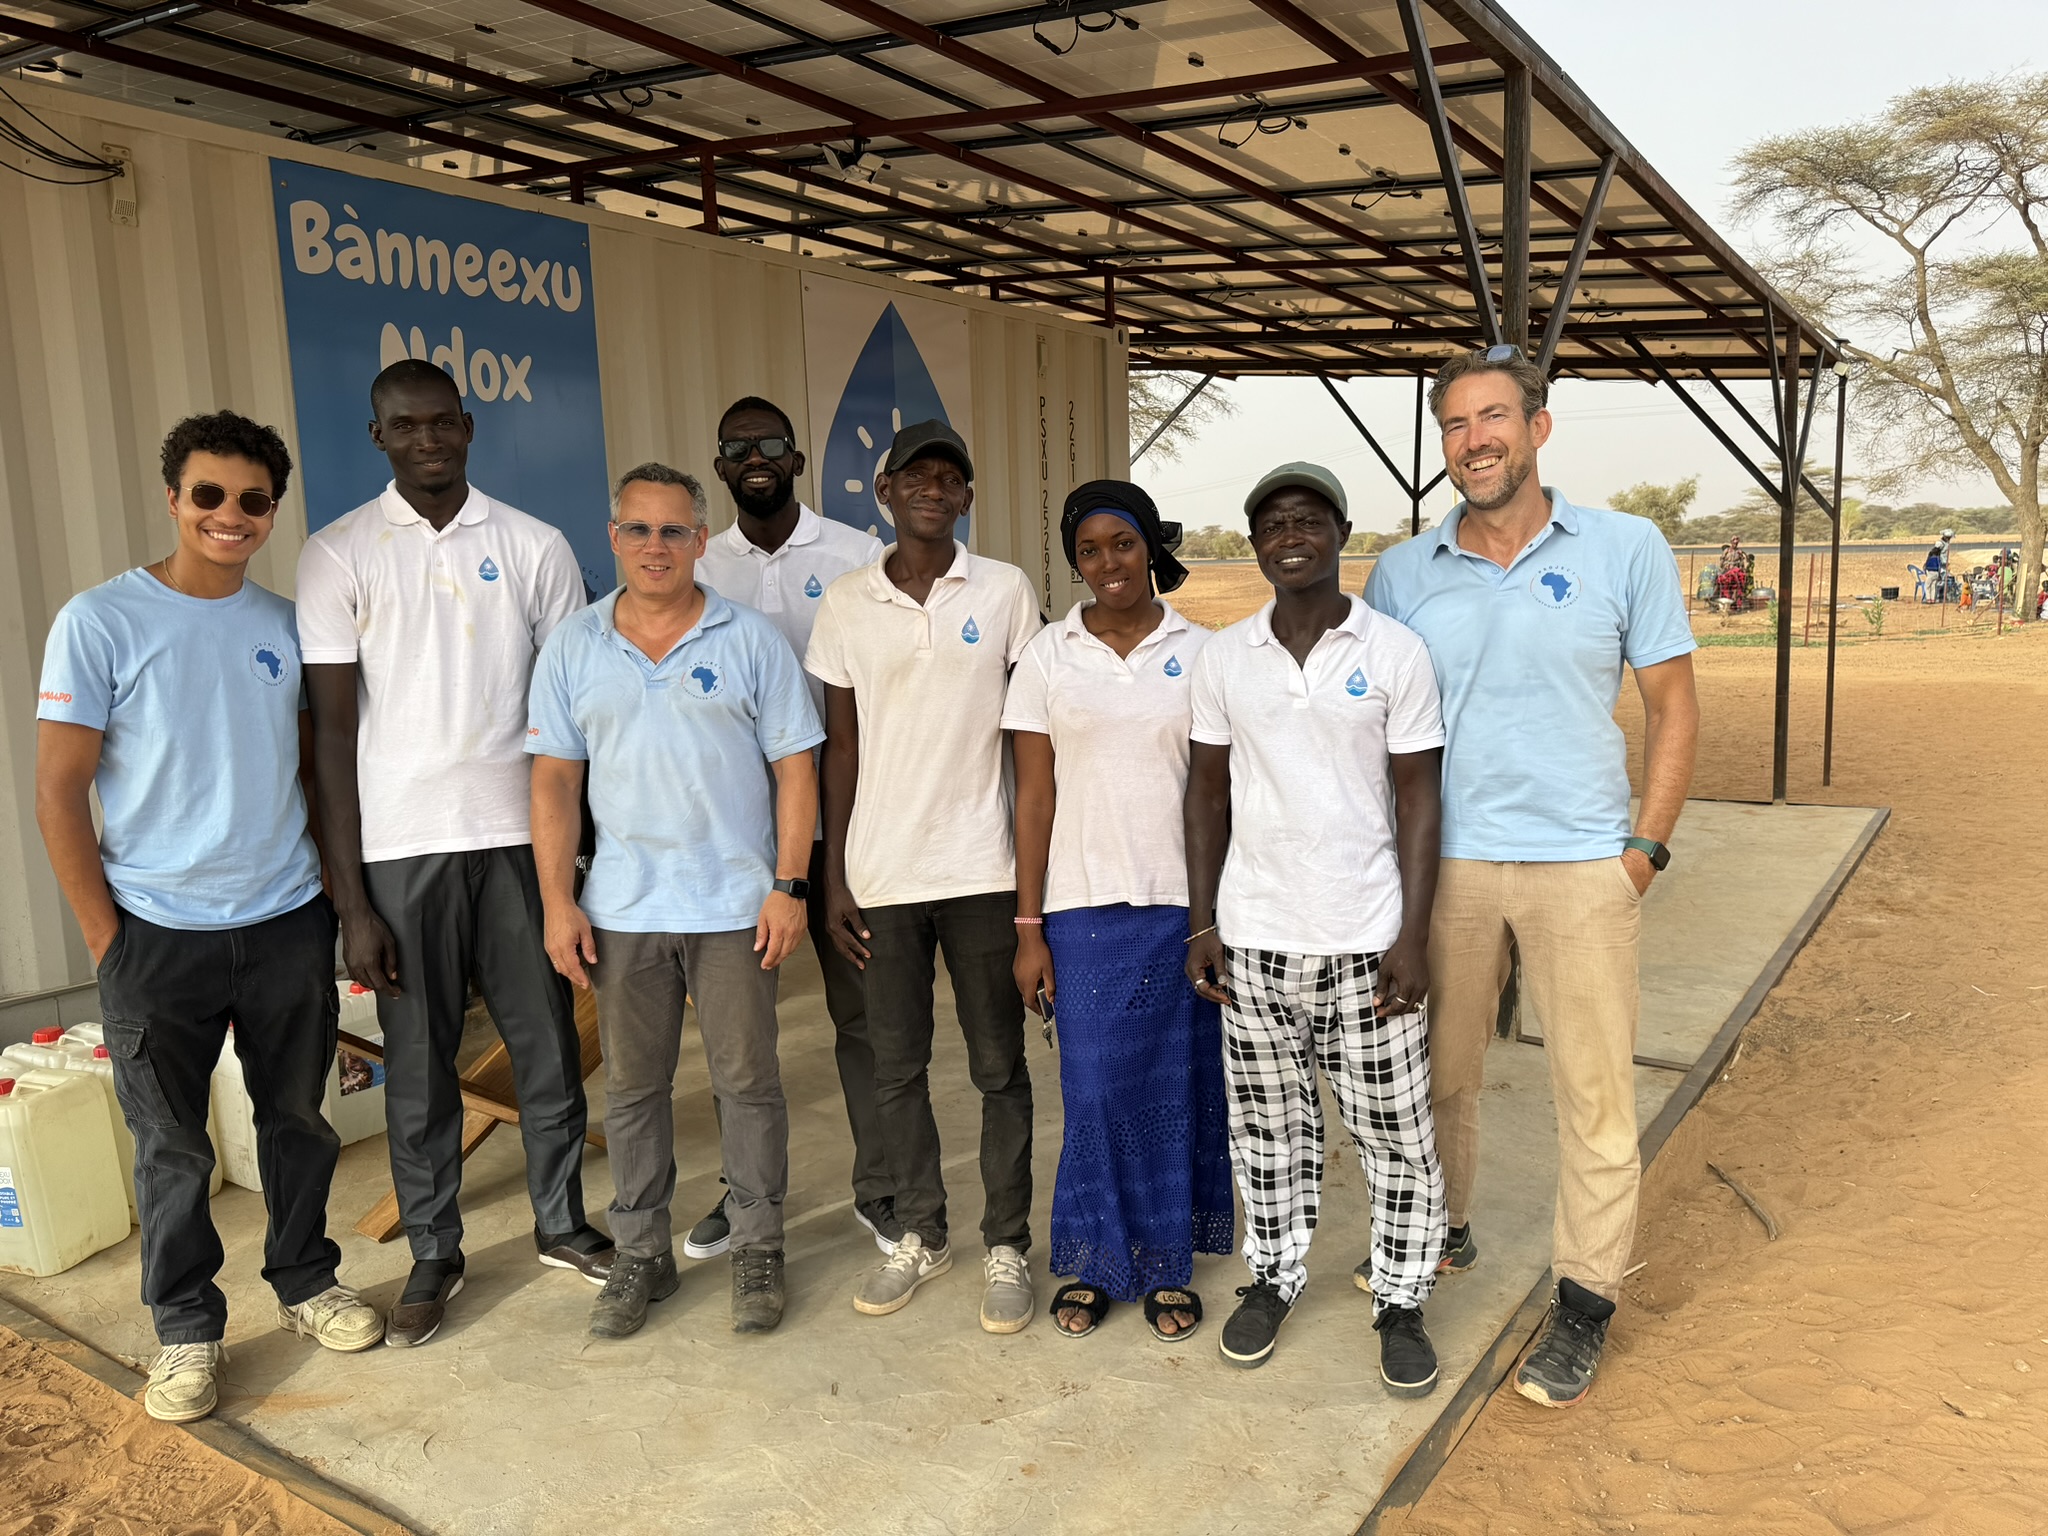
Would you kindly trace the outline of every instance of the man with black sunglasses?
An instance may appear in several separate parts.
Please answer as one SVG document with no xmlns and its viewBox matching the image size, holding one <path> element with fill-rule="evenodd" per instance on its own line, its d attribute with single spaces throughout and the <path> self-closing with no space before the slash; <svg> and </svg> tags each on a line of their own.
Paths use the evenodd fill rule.
<svg viewBox="0 0 2048 1536">
<path fill-rule="evenodd" d="M 719 425 L 715 470 L 732 495 L 738 514 L 735 525 L 710 539 L 697 567 L 700 578 L 726 598 L 760 611 L 784 635 L 799 661 L 805 655 L 825 590 L 835 579 L 879 559 L 884 547 L 877 536 L 819 515 L 800 502 L 794 488 L 806 465 L 789 417 L 778 405 L 751 395 L 729 405 Z M 854 1214 L 888 1255 L 903 1231 L 895 1216 L 894 1190 L 876 1117 L 873 1050 L 869 1040 L 864 989 L 860 972 L 842 956 L 827 934 L 824 900 L 815 898 L 808 906 L 809 931 L 835 1032 L 835 1054 L 854 1145 L 852 1184 Z M 730 1237 L 724 1198 L 686 1237 L 685 1252 L 695 1259 L 724 1252 Z M 808 885 L 823 895 L 825 849 L 821 822 L 810 854 Z M 823 719 L 824 684 L 806 675 L 814 706 Z"/>
<path fill-rule="evenodd" d="M 51 862 L 97 969 L 106 1050 L 135 1148 L 135 1206 L 141 1229 L 142 1299 L 151 1307 L 161 1347 L 143 1401 L 156 1419 L 185 1423 L 214 1410 L 228 1304 L 214 1279 L 225 1257 L 208 1209 L 215 1155 L 207 1130 L 210 1077 L 228 1039 L 242 1061 L 256 1114 L 263 1199 L 269 1214 L 263 1273 L 277 1294 L 279 1326 L 344 1353 L 373 1347 L 384 1331 L 380 1314 L 335 1279 L 341 1251 L 325 1232 L 326 1202 L 341 1143 L 321 1112 L 325 1085 L 336 1059 L 335 912 L 325 896 L 302 783 L 306 721 L 293 605 L 245 577 L 270 535 L 292 464 L 276 432 L 229 411 L 182 420 L 163 443 L 162 466 L 178 542 L 169 556 L 76 596 L 61 609 L 47 642 L 38 704 L 37 817 Z M 96 834 L 89 793 L 97 787 L 104 823 Z"/>
<path fill-rule="evenodd" d="M 476 490 L 465 477 L 473 424 L 449 375 L 430 363 L 406 358 L 383 370 L 372 385 L 370 439 L 387 457 L 394 477 L 383 493 L 310 537 L 299 559 L 298 596 L 321 785 L 320 814 L 349 975 L 376 992 L 387 1057 L 386 1112 L 394 1186 L 415 1263 L 385 1333 L 395 1347 L 427 1343 L 463 1282 L 461 1185 L 463 1107 L 456 1065 L 473 974 L 511 1057 L 540 1262 L 605 1283 L 614 1248 L 584 1220 L 580 1173 L 587 1111 L 571 995 L 545 955 L 543 908 L 530 838 L 530 773 L 524 748 L 527 696 L 535 659 L 548 634 L 586 602 L 580 570 L 561 531 Z"/>
</svg>

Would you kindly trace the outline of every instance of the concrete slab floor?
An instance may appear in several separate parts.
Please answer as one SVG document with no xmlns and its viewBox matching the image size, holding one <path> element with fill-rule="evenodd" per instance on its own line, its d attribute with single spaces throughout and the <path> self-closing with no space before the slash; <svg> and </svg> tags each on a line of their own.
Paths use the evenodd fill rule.
<svg viewBox="0 0 2048 1536">
<path fill-rule="evenodd" d="M 427 1347 L 339 1357 L 279 1332 L 261 1270 L 261 1197 L 229 1186 L 213 1205 L 226 1248 L 230 1359 L 220 1412 L 425 1532 L 1099 1532 L 1350 1532 L 1548 1262 L 1556 1135 L 1544 1058 L 1533 1046 L 1502 1044 L 1489 1055 L 1476 1271 L 1441 1285 L 1427 1310 L 1445 1376 L 1433 1398 L 1397 1405 L 1382 1392 L 1368 1299 L 1349 1280 L 1367 1245 L 1366 1181 L 1335 1122 L 1311 1283 L 1265 1368 L 1234 1371 L 1216 1353 L 1216 1335 L 1247 1275 L 1235 1256 L 1199 1259 L 1195 1279 L 1210 1316 L 1186 1345 L 1155 1343 L 1135 1307 L 1117 1307 L 1089 1340 L 1063 1339 L 1042 1314 L 1023 1334 L 997 1339 L 979 1330 L 977 1113 L 942 981 L 936 1105 L 948 1158 L 956 1265 L 892 1318 L 861 1318 L 849 1304 L 855 1278 L 880 1257 L 849 1211 L 847 1134 L 815 967 L 805 952 L 785 969 L 782 1051 L 792 1122 L 788 1316 L 778 1333 L 741 1338 L 729 1332 L 727 1261 L 685 1266 L 683 1286 L 630 1341 L 594 1341 L 584 1332 L 593 1286 L 535 1262 L 517 1136 L 500 1131 L 468 1163 L 468 1285 Z M 1869 820 L 1866 811 L 1699 803 L 1687 808 L 1683 853 L 1646 905 L 1643 1052 L 1693 1061 Z M 0 1278 L 0 1292 L 105 1352 L 145 1364 L 155 1345 L 136 1295 L 135 1235 L 58 1278 Z M 347 1281 L 389 1307 L 409 1265 L 403 1242 L 378 1247 L 354 1235 L 352 1222 L 389 1187 L 381 1137 L 345 1150 L 331 1208 Z M 704 1068 L 693 1036 L 678 1081 L 678 1231 L 717 1199 L 717 1161 Z M 1040 1302 L 1054 1287 L 1041 1265 L 1060 1131 L 1057 1058 L 1033 1036 Z M 1638 1068 L 1639 1113 L 1646 1125 L 1680 1080 L 1677 1072 Z M 604 1157 L 586 1161 L 586 1197 L 599 1222 L 610 1191 Z"/>
</svg>

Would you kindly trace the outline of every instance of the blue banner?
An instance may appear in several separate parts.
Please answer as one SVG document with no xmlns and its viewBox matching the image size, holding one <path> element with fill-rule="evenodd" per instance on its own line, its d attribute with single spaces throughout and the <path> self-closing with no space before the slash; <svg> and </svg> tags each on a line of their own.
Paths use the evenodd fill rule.
<svg viewBox="0 0 2048 1536">
<path fill-rule="evenodd" d="M 606 532 L 608 493 L 588 229 L 578 221 L 273 158 L 271 166 L 304 491 L 310 532 L 377 496 L 390 479 L 389 464 L 368 437 L 370 383 L 382 368 L 408 355 L 430 361 L 452 375 L 476 424 L 467 473 L 476 487 L 563 530 L 594 594 L 617 584 Z"/>
</svg>

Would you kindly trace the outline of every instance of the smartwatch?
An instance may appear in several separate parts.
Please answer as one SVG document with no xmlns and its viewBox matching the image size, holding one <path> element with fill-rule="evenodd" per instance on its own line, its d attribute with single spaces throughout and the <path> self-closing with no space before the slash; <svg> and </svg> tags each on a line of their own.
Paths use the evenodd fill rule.
<svg viewBox="0 0 2048 1536">
<path fill-rule="evenodd" d="M 788 879 L 776 879 L 773 883 L 774 890 L 791 896 L 800 901 L 808 901 L 811 890 L 811 882 L 807 879 L 799 877 Z"/>
<path fill-rule="evenodd" d="M 1661 872 L 1668 866 L 1671 857 L 1669 848 L 1660 842 L 1644 838 L 1631 836 L 1625 840 L 1625 850 L 1631 849 L 1643 853 L 1648 859 L 1655 871 Z"/>
</svg>

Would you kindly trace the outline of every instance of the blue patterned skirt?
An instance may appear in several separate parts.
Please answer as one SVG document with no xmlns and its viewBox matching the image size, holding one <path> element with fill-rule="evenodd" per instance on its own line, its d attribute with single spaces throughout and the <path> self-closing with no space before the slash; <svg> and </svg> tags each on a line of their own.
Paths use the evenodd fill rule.
<svg viewBox="0 0 2048 1536">
<path fill-rule="evenodd" d="M 1184 974 L 1186 908 L 1118 905 L 1046 913 L 1044 935 L 1054 961 L 1059 1054 L 1065 1123 L 1051 1219 L 1051 1270 L 1093 1284 L 1115 1300 L 1134 1302 L 1153 1289 L 1188 1285 L 1194 1252 L 1225 1254 L 1233 1249 L 1234 1227 L 1219 1008 L 1197 997 Z"/>
</svg>

